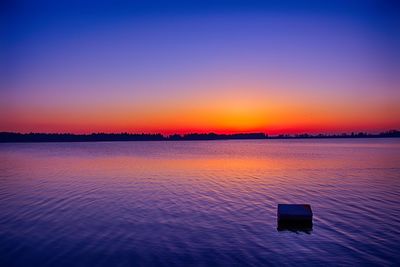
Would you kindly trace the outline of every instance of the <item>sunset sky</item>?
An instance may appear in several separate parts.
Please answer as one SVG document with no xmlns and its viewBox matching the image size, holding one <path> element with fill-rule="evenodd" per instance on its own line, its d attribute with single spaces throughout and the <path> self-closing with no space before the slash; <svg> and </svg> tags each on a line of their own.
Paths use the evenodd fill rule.
<svg viewBox="0 0 400 267">
<path fill-rule="evenodd" d="M 89 133 L 94 132 L 160 132 L 164 134 L 213 131 L 219 133 L 249 132 L 284 133 L 316 132 L 331 133 L 357 131 L 376 132 L 400 128 L 400 9 L 396 1 L 140 1 L 85 1 L 85 5 L 77 1 L 6 1 L 0 3 L 0 131 Z"/>
</svg>

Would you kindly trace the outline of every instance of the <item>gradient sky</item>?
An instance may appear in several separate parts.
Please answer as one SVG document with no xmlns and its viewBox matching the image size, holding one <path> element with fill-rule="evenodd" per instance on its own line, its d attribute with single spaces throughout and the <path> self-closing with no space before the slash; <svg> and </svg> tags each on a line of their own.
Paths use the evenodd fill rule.
<svg viewBox="0 0 400 267">
<path fill-rule="evenodd" d="M 10 1 L 0 3 L 0 131 L 39 132 L 159 132 L 163 133 L 214 132 L 222 133 L 260 131 L 272 134 L 280 133 L 364 131 L 375 132 L 400 128 L 400 11 L 398 1 L 388 1 L 169 1 L 84 1 Z"/>
</svg>

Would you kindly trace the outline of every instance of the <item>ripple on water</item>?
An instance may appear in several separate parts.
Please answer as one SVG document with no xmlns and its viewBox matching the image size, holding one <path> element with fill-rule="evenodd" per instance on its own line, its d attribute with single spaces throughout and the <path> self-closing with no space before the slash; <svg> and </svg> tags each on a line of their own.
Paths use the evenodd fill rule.
<svg viewBox="0 0 400 267">
<path fill-rule="evenodd" d="M 0 266 L 71 266 L 79 263 L 83 266 L 188 266 L 247 266 L 307 264 L 312 265 L 400 265 L 398 241 L 400 237 L 400 144 L 398 140 L 386 139 L 382 140 L 290 140 L 203 142 L 138 142 L 38 144 L 0 144 Z M 278 203 L 311 203 L 314 213 L 314 226 L 311 232 L 277 232 L 276 227 L 276 207 Z"/>
</svg>

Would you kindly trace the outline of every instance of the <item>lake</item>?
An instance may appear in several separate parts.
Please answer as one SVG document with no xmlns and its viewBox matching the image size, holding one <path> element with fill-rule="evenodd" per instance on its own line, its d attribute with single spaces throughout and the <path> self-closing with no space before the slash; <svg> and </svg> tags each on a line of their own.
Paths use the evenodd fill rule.
<svg viewBox="0 0 400 267">
<path fill-rule="evenodd" d="M 260 140 L 125 142 L 0 144 L 0 266 L 250 266 L 317 265 L 335 266 L 340 265 L 400 265 L 400 139 L 299 139 L 295 140 Z M 277 231 L 277 203 L 310 203 L 314 213 L 314 223 L 311 231 Z"/>
</svg>

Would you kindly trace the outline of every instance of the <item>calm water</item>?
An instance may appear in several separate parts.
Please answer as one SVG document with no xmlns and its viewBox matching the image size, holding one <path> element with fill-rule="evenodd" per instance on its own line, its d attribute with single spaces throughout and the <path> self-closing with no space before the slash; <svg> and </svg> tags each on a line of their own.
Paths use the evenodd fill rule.
<svg viewBox="0 0 400 267">
<path fill-rule="evenodd" d="M 303 264 L 308 265 L 400 265 L 400 139 L 371 139 L 349 140 L 274 140 L 250 141 L 147 142 L 8 144 L 0 144 L 0 266 L 250 266 Z M 314 213 L 314 226 L 311 232 L 276 231 L 276 203 L 311 203 Z"/>
</svg>

